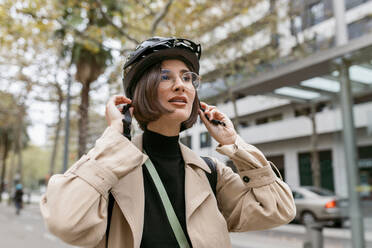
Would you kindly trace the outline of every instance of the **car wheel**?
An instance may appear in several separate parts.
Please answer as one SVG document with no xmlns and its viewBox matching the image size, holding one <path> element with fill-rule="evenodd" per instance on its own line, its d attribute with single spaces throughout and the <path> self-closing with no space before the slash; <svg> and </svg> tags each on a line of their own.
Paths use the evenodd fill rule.
<svg viewBox="0 0 372 248">
<path fill-rule="evenodd" d="M 310 224 L 312 224 L 316 222 L 316 219 L 313 213 L 307 211 L 307 212 L 302 213 L 301 218 L 301 223 L 305 225 Z"/>
</svg>

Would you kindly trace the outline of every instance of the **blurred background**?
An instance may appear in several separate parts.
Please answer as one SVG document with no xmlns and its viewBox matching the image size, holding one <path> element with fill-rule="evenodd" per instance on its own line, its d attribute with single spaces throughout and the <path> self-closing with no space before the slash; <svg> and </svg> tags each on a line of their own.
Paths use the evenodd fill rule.
<svg viewBox="0 0 372 248">
<path fill-rule="evenodd" d="M 231 118 L 243 139 L 261 149 L 269 160 L 277 166 L 283 178 L 292 187 L 297 209 L 296 220 L 290 224 L 267 231 L 230 234 L 234 248 L 295 247 L 372 247 L 372 0 L 227 0 L 144 0 L 140 1 L 126 0 L 0 0 L 0 247 L 69 247 L 47 232 L 37 206 L 51 175 L 63 172 L 92 147 L 107 125 L 104 116 L 105 103 L 112 94 L 123 94 L 122 69 L 126 56 L 143 40 L 152 36 L 171 36 L 188 38 L 202 44 L 201 73 L 203 83 L 198 93 L 201 99 L 216 106 Z M 199 122 L 181 134 L 181 141 L 201 155 L 215 156 L 234 169 L 233 163 L 215 152 L 216 141 L 212 140 L 204 126 Z M 133 133 L 141 132 L 137 126 Z"/>
</svg>

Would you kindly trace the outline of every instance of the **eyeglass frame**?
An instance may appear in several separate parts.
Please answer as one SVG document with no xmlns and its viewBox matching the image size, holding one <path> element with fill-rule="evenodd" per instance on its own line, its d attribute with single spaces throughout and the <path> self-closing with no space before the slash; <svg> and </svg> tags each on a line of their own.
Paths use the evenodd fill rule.
<svg viewBox="0 0 372 248">
<path fill-rule="evenodd" d="M 192 71 L 186 71 L 181 74 L 183 75 L 178 75 L 184 84 L 188 84 L 189 83 L 184 81 L 183 77 L 186 73 L 187 74 L 195 75 L 197 79 L 197 84 L 196 86 L 194 82 L 191 82 L 192 85 L 195 90 L 196 90 L 200 87 L 201 77 L 201 76 L 196 73 Z M 177 76 L 177 73 L 172 72 L 171 70 L 165 69 L 161 69 L 160 78 L 160 82 L 169 81 L 174 81 L 172 82 L 173 84 L 176 80 L 176 78 L 173 78 L 173 80 L 163 80 L 162 77 L 164 73 L 163 72 L 163 71 L 167 71 L 167 72 L 172 74 L 173 75 Z"/>
</svg>

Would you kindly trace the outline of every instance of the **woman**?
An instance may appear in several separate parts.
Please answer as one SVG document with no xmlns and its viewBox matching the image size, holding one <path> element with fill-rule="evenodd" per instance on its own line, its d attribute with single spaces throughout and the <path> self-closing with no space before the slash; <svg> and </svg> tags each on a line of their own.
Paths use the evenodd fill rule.
<svg viewBox="0 0 372 248">
<path fill-rule="evenodd" d="M 66 242 L 76 246 L 117 248 L 122 247 L 202 247 L 225 248 L 231 246 L 228 232 L 241 232 L 269 228 L 288 223 L 295 215 L 295 207 L 290 189 L 282 180 L 276 177 L 269 163 L 258 149 L 244 142 L 236 133 L 231 121 L 215 107 L 199 102 L 196 89 L 199 83 L 199 60 L 201 52 L 200 46 L 188 40 L 182 39 L 154 37 L 141 43 L 131 55 L 124 66 L 124 84 L 126 96 L 114 96 L 108 102 L 106 108 L 106 116 L 109 126 L 97 141 L 95 147 L 74 164 L 64 175 L 55 175 L 50 179 L 47 191 L 41 202 L 41 210 L 45 221 L 50 231 Z M 219 143 L 217 151 L 229 157 L 240 171 L 238 175 L 228 167 L 213 158 L 213 163 L 215 167 L 211 167 L 189 148 L 179 143 L 179 133 L 193 125 L 199 116 L 212 137 Z M 149 163 L 154 166 L 164 187 L 179 225 L 179 230 L 175 229 L 163 197 L 154 183 L 156 181 L 150 171 Z M 130 113 L 134 115 L 144 133 L 130 141 L 128 129 Z M 217 176 L 217 183 L 214 190 L 206 175 L 214 169 Z M 124 119 L 117 106 L 122 104 L 131 106 Z M 108 207 L 110 201 L 109 192 L 113 197 L 113 207 Z M 199 104 L 205 111 L 200 111 Z"/>
</svg>

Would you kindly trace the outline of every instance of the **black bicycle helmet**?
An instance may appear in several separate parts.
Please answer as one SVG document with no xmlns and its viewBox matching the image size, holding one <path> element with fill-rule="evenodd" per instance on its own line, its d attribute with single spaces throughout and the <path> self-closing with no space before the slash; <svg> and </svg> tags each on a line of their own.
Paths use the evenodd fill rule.
<svg viewBox="0 0 372 248">
<path fill-rule="evenodd" d="M 133 52 L 129 54 L 123 69 L 123 83 L 126 96 L 132 99 L 134 94 L 134 91 L 138 82 L 144 71 L 153 65 L 167 59 L 177 59 L 182 60 L 186 64 L 192 67 L 193 71 L 199 74 L 199 60 L 201 56 L 201 46 L 187 39 L 179 38 L 152 37 L 139 44 Z"/>
</svg>

